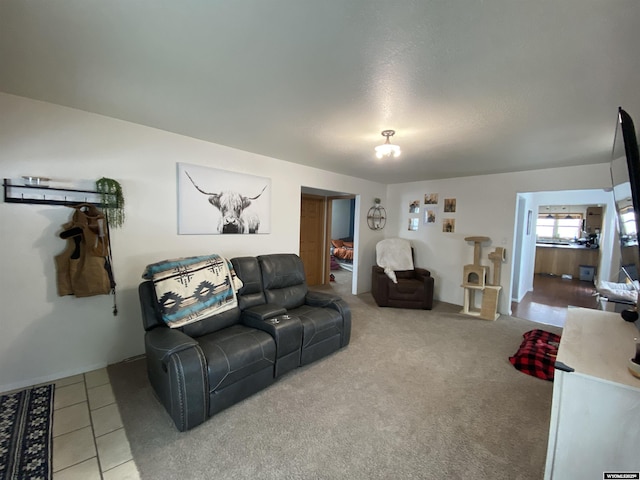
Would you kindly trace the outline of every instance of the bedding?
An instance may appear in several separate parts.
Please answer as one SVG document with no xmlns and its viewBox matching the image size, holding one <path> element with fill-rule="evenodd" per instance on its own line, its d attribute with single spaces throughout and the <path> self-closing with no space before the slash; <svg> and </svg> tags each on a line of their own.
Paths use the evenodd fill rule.
<svg viewBox="0 0 640 480">
<path fill-rule="evenodd" d="M 342 260 L 353 261 L 353 242 L 349 242 L 341 240 L 331 240 L 331 254 L 335 257 Z"/>
<path fill-rule="evenodd" d="M 599 295 L 604 297 L 613 302 L 620 302 L 637 303 L 638 295 L 638 290 L 640 289 L 640 285 L 638 281 L 634 281 L 633 283 L 619 283 L 604 281 L 599 281 L 596 288 Z"/>
</svg>

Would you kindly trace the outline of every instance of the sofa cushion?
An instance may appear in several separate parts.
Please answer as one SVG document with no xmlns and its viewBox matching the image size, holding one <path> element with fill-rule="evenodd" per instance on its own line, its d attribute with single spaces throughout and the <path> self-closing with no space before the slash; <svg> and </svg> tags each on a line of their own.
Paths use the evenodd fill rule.
<svg viewBox="0 0 640 480">
<path fill-rule="evenodd" d="M 259 263 L 256 257 L 238 257 L 230 260 L 238 277 L 242 281 L 243 285 L 238 292 L 238 303 L 241 310 L 245 310 L 252 307 L 266 303 L 262 283 L 262 276 Z"/>
<path fill-rule="evenodd" d="M 303 326 L 303 340 L 302 347 L 303 349 L 309 346 L 323 341 L 333 336 L 341 334 L 343 320 L 341 315 L 336 309 L 315 307 L 304 305 L 300 307 L 288 311 L 290 314 L 299 318 Z"/>
<path fill-rule="evenodd" d="M 421 295 L 422 293 L 423 282 L 414 278 L 409 279 L 405 278 L 398 278 L 398 283 L 396 284 L 389 285 L 389 298 L 412 298 L 416 296 L 416 294 Z"/>
<path fill-rule="evenodd" d="M 191 337 L 196 338 L 218 331 L 235 324 L 240 323 L 240 317 L 241 313 L 239 307 L 234 308 L 211 316 L 196 322 L 178 328 L 184 333 Z"/>
<path fill-rule="evenodd" d="M 223 330 L 198 338 L 198 342 L 204 354 L 207 361 L 209 381 L 209 391 L 214 392 L 266 368 L 273 368 L 275 361 L 276 349 L 274 340 L 268 333 L 241 325 L 234 325 Z"/>
<path fill-rule="evenodd" d="M 265 292 L 265 298 L 268 303 L 272 303 L 280 305 L 289 310 L 303 305 L 305 301 L 305 296 L 308 290 L 302 260 L 296 254 L 272 254 L 258 257 L 262 272 L 263 287 Z"/>
</svg>

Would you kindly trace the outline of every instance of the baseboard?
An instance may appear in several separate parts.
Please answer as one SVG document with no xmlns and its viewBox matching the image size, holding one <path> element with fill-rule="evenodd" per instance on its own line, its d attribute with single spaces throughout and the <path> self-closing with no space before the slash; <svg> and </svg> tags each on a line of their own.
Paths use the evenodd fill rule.
<svg viewBox="0 0 640 480">
<path fill-rule="evenodd" d="M 107 366 L 107 362 L 101 362 L 101 363 L 78 368 L 56 373 L 49 375 L 21 381 L 3 385 L 0 385 L 0 392 L 7 392 L 25 388 L 30 386 L 51 383 L 61 379 L 84 373 L 103 368 Z"/>
</svg>

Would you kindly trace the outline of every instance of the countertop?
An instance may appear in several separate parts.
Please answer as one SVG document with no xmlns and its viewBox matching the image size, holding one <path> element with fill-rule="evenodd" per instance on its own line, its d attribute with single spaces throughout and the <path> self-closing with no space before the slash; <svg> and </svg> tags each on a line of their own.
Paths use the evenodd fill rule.
<svg viewBox="0 0 640 480">
<path fill-rule="evenodd" d="M 536 247 L 547 248 L 569 249 L 574 250 L 596 250 L 599 248 L 592 248 L 585 245 L 573 244 L 565 244 L 543 243 L 536 243 Z"/>
</svg>

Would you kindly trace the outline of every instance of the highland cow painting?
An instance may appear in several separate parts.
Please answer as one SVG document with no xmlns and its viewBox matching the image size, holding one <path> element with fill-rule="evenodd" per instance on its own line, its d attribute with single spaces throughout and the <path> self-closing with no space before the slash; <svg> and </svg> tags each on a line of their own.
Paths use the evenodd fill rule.
<svg viewBox="0 0 640 480">
<path fill-rule="evenodd" d="M 177 163 L 178 219 L 178 234 L 257 234 L 270 233 L 271 179 L 247 174 L 182 163 Z"/>
</svg>

